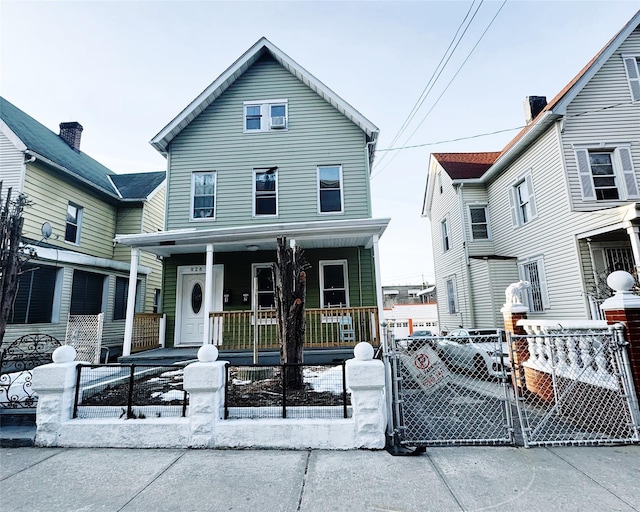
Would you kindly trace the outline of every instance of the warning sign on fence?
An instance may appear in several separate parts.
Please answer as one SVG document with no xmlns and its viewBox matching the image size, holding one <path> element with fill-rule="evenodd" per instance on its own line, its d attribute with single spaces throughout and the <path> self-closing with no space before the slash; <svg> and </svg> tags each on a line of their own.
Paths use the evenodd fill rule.
<svg viewBox="0 0 640 512">
<path fill-rule="evenodd" d="M 450 380 L 450 371 L 442 361 L 432 347 L 426 344 L 417 349 L 399 353 L 399 358 L 404 368 L 403 376 L 413 381 L 417 384 L 426 392 L 432 392 L 445 385 Z"/>
</svg>

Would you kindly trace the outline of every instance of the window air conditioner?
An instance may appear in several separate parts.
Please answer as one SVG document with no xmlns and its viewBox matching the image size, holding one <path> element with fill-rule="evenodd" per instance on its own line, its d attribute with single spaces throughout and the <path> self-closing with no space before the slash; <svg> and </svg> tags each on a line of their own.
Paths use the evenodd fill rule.
<svg viewBox="0 0 640 512">
<path fill-rule="evenodd" d="M 282 129 L 286 128 L 286 117 L 282 116 L 271 117 L 271 128 L 274 129 Z"/>
</svg>

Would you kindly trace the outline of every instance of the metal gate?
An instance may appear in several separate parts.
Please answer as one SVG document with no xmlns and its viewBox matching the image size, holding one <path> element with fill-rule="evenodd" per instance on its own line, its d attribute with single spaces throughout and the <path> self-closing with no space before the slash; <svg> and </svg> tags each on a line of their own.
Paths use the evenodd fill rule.
<svg viewBox="0 0 640 512">
<path fill-rule="evenodd" d="M 524 336 L 507 335 L 502 331 L 482 337 L 460 330 L 447 337 L 431 337 L 420 340 L 392 340 L 388 343 L 392 396 L 393 436 L 398 443 L 408 446 L 424 446 L 462 444 L 507 444 L 529 446 L 537 445 L 630 443 L 639 441 L 640 418 L 622 328 L 596 331 L 560 331 Z"/>
<path fill-rule="evenodd" d="M 409 340 L 391 341 L 391 367 L 393 398 L 394 434 L 401 444 L 411 446 L 458 444 L 509 444 L 513 442 L 513 420 L 508 379 L 508 362 L 507 345 L 502 332 L 492 336 L 470 336 L 466 334 L 448 337 L 431 337 L 421 340 Z"/>
<path fill-rule="evenodd" d="M 623 325 L 595 331 L 565 331 L 560 329 L 550 332 L 524 336 L 510 335 L 510 343 L 513 365 L 513 389 L 522 430 L 524 446 L 540 445 L 633 443 L 638 442 L 640 423 L 637 400 L 629 363 Z"/>
</svg>

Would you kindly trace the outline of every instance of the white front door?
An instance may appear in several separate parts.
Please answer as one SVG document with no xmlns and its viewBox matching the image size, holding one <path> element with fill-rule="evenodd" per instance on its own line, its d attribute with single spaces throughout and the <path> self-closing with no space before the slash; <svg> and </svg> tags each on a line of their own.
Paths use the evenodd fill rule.
<svg viewBox="0 0 640 512">
<path fill-rule="evenodd" d="M 204 311 L 205 303 L 205 265 L 195 265 L 194 266 L 178 267 L 176 315 L 176 327 L 174 345 L 203 345 L 204 324 L 206 316 Z M 223 289 L 223 265 L 213 265 L 212 311 L 222 311 Z"/>
</svg>

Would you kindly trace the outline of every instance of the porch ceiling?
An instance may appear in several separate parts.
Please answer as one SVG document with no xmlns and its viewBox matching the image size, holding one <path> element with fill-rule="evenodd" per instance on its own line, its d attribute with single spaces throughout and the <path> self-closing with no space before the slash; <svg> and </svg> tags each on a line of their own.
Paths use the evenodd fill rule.
<svg viewBox="0 0 640 512">
<path fill-rule="evenodd" d="M 264 250 L 276 250 L 277 236 L 286 236 L 289 240 L 294 239 L 299 246 L 306 249 L 348 247 L 370 247 L 376 234 L 381 237 L 391 219 L 357 219 L 349 220 L 269 224 L 248 227 L 176 230 L 145 234 L 116 235 L 114 242 L 140 249 L 161 256 L 166 257 L 177 254 L 198 253 L 206 252 L 206 246 L 210 243 L 214 245 L 214 252 L 240 252 Z"/>
</svg>

